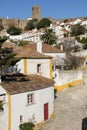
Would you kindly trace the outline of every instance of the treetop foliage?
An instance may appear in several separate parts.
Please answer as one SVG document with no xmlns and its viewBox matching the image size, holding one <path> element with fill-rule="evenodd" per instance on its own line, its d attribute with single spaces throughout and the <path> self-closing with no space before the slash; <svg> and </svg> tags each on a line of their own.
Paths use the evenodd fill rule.
<svg viewBox="0 0 87 130">
<path fill-rule="evenodd" d="M 37 19 L 33 19 L 28 21 L 26 27 L 25 25 L 25 30 L 31 30 L 35 28 L 38 21 Z"/>
<path fill-rule="evenodd" d="M 9 38 L 6 36 L 2 36 L 4 37 L 0 37 L 0 48 L 2 46 L 3 42 L 4 42 Z"/>
<path fill-rule="evenodd" d="M 56 36 L 54 31 L 52 30 L 54 29 L 47 29 L 45 28 L 43 36 L 42 34 L 40 38 L 44 43 L 46 43 L 50 45 L 56 44 L 57 37 Z"/>
<path fill-rule="evenodd" d="M 71 28 L 71 36 L 77 36 L 85 33 L 86 30 L 85 30 L 84 26 L 83 26 L 79 24 L 75 24 L 77 25 L 72 25 Z"/>
<path fill-rule="evenodd" d="M 21 28 L 18 28 L 14 26 L 12 26 L 7 29 L 7 33 L 11 35 L 18 35 L 22 32 Z"/>
<path fill-rule="evenodd" d="M 51 22 L 48 18 L 44 18 L 39 21 L 37 19 L 33 19 L 28 21 L 26 27 L 25 25 L 25 30 L 31 30 L 35 28 L 40 29 L 40 28 L 44 28 L 50 26 Z"/>
<path fill-rule="evenodd" d="M 16 62 L 20 60 L 21 59 L 17 59 L 13 57 L 16 55 L 13 51 L 12 49 L 6 48 L 4 49 L 0 48 L 0 74 L 2 75 L 5 69 L 10 68 L 8 67 L 13 66 L 17 63 Z"/>
<path fill-rule="evenodd" d="M 87 49 L 87 38 L 83 37 L 81 40 L 80 37 L 76 37 L 76 40 L 81 43 L 83 44 L 83 48 L 86 49 Z"/>
<path fill-rule="evenodd" d="M 50 26 L 51 22 L 48 18 L 44 18 L 40 20 L 37 25 L 37 29 L 49 27 L 47 26 Z"/>
</svg>

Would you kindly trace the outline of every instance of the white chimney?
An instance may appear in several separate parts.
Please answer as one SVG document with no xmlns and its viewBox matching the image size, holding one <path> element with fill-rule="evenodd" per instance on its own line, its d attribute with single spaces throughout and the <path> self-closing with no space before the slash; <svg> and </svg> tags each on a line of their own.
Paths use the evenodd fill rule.
<svg viewBox="0 0 87 130">
<path fill-rule="evenodd" d="M 41 41 L 37 41 L 37 52 L 42 53 L 42 41 L 40 40 Z"/>
<path fill-rule="evenodd" d="M 51 23 L 50 25 L 51 29 L 53 26 Z"/>
<path fill-rule="evenodd" d="M 60 46 L 60 50 L 63 51 L 63 45 L 61 44 Z"/>
</svg>

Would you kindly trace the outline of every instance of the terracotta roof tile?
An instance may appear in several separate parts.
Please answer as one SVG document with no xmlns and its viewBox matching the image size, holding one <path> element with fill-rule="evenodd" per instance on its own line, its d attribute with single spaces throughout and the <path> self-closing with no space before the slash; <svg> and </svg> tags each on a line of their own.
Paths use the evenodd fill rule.
<svg viewBox="0 0 87 130">
<path fill-rule="evenodd" d="M 37 75 L 34 74 L 26 76 L 22 74 L 9 74 L 11 75 L 6 75 L 4 78 L 4 79 L 1 84 L 2 86 L 7 92 L 8 93 L 11 95 L 21 93 L 32 91 L 37 90 L 43 89 L 54 85 L 54 81 L 44 77 Z"/>
<path fill-rule="evenodd" d="M 43 53 L 60 53 L 61 52 L 62 54 L 63 50 L 62 52 L 61 50 L 57 48 L 47 44 L 43 44 L 43 45 L 42 49 Z"/>
<path fill-rule="evenodd" d="M 42 53 L 60 53 L 61 52 L 62 54 L 63 50 L 62 52 L 61 50 L 57 48 L 52 46 L 45 43 L 43 43 L 42 46 Z M 30 50 L 37 51 L 36 46 L 36 44 L 34 43 L 30 43 L 22 47 L 23 48 L 27 49 L 30 48 L 32 49 Z"/>
<path fill-rule="evenodd" d="M 66 32 L 66 33 L 69 32 L 69 31 L 65 29 L 61 29 L 61 31 Z"/>
<path fill-rule="evenodd" d="M 28 44 L 28 45 L 22 47 L 17 50 L 19 51 L 15 53 L 18 54 L 14 57 L 19 58 L 42 58 L 46 59 L 53 58 L 50 56 L 48 56 L 41 53 L 37 52 L 34 45 L 32 46 Z"/>
<path fill-rule="evenodd" d="M 42 54 L 43 53 L 60 53 L 64 52 L 62 51 L 57 48 L 47 44 L 44 44 L 43 42 L 42 47 L 42 53 L 37 52 L 37 50 L 36 43 L 33 43 L 29 42 L 29 44 L 22 46 L 19 47 L 15 45 L 12 45 L 12 43 L 8 43 L 4 44 L 4 46 L 2 47 L 13 48 L 14 52 L 17 54 L 16 57 L 17 58 L 52 58 L 52 57 Z"/>
<path fill-rule="evenodd" d="M 2 47 L 3 48 L 12 48 L 14 52 L 14 53 L 18 54 L 14 57 L 17 58 L 47 58 L 45 59 L 49 58 L 53 58 L 51 57 L 38 52 L 37 51 L 35 45 L 36 47 L 36 44 L 29 42 L 30 43 L 24 46 L 19 46 L 19 47 L 14 44 L 15 43 L 8 42 L 10 43 L 4 43 Z"/>
</svg>

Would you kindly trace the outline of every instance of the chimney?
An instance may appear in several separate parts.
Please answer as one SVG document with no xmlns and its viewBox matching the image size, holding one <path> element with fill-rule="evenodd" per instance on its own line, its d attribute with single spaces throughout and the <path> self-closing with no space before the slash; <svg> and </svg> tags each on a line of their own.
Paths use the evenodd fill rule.
<svg viewBox="0 0 87 130">
<path fill-rule="evenodd" d="M 63 44 L 60 44 L 60 50 L 63 51 Z"/>
<path fill-rule="evenodd" d="M 42 41 L 40 40 L 41 41 L 37 41 L 37 52 L 42 53 Z"/>
</svg>

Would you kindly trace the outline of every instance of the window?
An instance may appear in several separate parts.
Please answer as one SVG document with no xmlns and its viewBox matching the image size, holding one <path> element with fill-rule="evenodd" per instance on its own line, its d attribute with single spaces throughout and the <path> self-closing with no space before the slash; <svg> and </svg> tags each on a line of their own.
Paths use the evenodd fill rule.
<svg viewBox="0 0 87 130">
<path fill-rule="evenodd" d="M 20 124 L 24 123 L 23 122 L 23 115 L 20 115 Z"/>
<path fill-rule="evenodd" d="M 41 64 L 37 64 L 37 73 L 40 73 L 41 71 Z"/>
<path fill-rule="evenodd" d="M 33 100 L 34 96 L 33 94 L 28 94 L 27 97 L 27 104 L 33 104 L 34 102 L 34 98 Z"/>
</svg>

